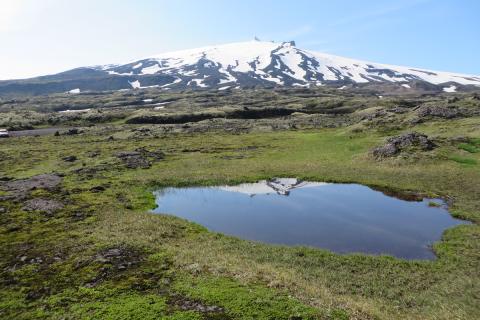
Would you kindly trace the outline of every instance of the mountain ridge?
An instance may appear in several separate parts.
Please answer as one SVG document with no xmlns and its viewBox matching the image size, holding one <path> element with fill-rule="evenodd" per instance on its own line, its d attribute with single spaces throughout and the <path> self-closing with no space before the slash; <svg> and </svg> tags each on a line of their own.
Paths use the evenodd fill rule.
<svg viewBox="0 0 480 320">
<path fill-rule="evenodd" d="M 78 68 L 55 74 L 28 79 L 0 81 L 0 94 L 28 92 L 34 94 L 65 92 L 102 91 L 156 87 L 168 90 L 201 89 L 216 89 L 220 90 L 249 87 L 259 87 L 294 86 L 303 87 L 327 85 L 346 86 L 354 86 L 368 84 L 394 84 L 410 90 L 412 83 L 421 82 L 432 85 L 440 91 L 451 92 L 470 86 L 480 87 L 480 76 L 428 70 L 420 68 L 399 66 L 369 62 L 301 49 L 297 47 L 293 41 L 279 43 L 254 40 L 253 41 L 233 43 L 164 53 L 121 64 L 111 64 Z"/>
</svg>

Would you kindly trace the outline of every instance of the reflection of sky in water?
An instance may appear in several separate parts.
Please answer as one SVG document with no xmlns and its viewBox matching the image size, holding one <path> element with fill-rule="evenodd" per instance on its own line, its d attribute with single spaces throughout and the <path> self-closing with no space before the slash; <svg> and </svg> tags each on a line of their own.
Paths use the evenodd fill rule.
<svg viewBox="0 0 480 320">
<path fill-rule="evenodd" d="M 278 244 L 314 246 L 331 250 L 339 253 L 360 252 L 375 254 L 386 254 L 409 259 L 433 259 L 434 255 L 429 248 L 432 242 L 439 240 L 443 231 L 447 228 L 463 222 L 452 218 L 444 207 L 429 207 L 430 198 L 420 202 L 410 202 L 387 196 L 382 193 L 361 185 L 351 184 L 333 184 L 300 182 L 293 179 L 278 179 L 230 187 L 176 188 L 168 188 L 156 192 L 158 208 L 153 212 L 172 214 L 203 225 L 211 230 L 246 239 Z"/>
</svg>

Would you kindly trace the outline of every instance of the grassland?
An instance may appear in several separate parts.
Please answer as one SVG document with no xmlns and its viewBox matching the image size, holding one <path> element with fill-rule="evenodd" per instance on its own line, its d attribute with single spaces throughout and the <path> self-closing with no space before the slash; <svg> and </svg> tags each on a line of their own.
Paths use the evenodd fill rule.
<svg viewBox="0 0 480 320">
<path fill-rule="evenodd" d="M 119 124 L 93 127 L 78 135 L 68 135 L 12 138 L 0 141 L 0 176 L 3 180 L 28 178 L 36 175 L 55 172 L 62 176 L 62 183 L 54 189 L 37 188 L 22 198 L 12 198 L 1 200 L 0 228 L 0 318 L 9 319 L 472 319 L 480 318 L 480 155 L 479 151 L 480 118 L 476 116 L 449 119 L 435 118 L 403 126 L 395 125 L 411 120 L 412 113 L 402 113 L 387 121 L 385 116 L 371 117 L 355 123 L 331 128 L 312 128 L 281 130 L 250 130 L 244 133 L 230 133 L 224 130 L 201 132 L 180 132 L 137 135 L 139 129 L 155 130 L 155 126 L 144 126 Z M 438 259 L 431 261 L 407 261 L 386 256 L 340 255 L 319 249 L 268 245 L 243 240 L 211 232 L 200 226 L 169 215 L 155 215 L 148 212 L 154 205 L 152 190 L 164 186 L 230 184 L 280 176 L 325 181 L 362 183 L 377 188 L 443 197 L 449 201 L 452 214 L 473 222 L 446 231 L 441 241 L 433 245 Z M 384 143 L 385 138 L 408 131 L 422 132 L 434 138 L 439 146 L 430 152 L 414 151 L 381 161 L 372 158 L 369 150 Z M 131 151 L 142 147 L 151 151 L 161 150 L 166 156 L 147 168 L 128 169 L 116 155 L 120 152 Z M 62 209 L 52 213 L 24 210 L 24 201 L 33 198 L 51 199 L 65 204 Z M 354 118 L 379 113 L 368 106 L 356 111 Z M 62 159 L 75 154 L 77 161 L 69 162 Z M 4 189 L 0 196 L 10 194 Z"/>
</svg>

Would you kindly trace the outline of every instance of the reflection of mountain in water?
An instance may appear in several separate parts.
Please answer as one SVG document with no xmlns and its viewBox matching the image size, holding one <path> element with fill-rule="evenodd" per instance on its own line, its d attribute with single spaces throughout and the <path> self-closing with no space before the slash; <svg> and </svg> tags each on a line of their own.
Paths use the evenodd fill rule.
<svg viewBox="0 0 480 320">
<path fill-rule="evenodd" d="M 276 178 L 269 180 L 263 180 L 256 183 L 247 183 L 235 186 L 224 186 L 219 188 L 219 189 L 232 192 L 237 192 L 247 194 L 253 196 L 259 194 L 267 194 L 276 193 L 276 194 L 288 196 L 291 190 L 295 189 L 320 186 L 327 185 L 327 183 L 319 182 L 312 182 L 304 181 L 294 178 Z"/>
</svg>

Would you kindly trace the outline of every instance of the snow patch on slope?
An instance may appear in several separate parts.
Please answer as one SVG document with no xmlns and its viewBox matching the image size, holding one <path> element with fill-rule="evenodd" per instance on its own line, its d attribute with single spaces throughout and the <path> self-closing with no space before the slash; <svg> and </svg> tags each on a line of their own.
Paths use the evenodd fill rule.
<svg viewBox="0 0 480 320">
<path fill-rule="evenodd" d="M 133 89 L 137 89 L 141 88 L 141 85 L 139 81 L 138 80 L 134 80 L 136 81 L 130 82 L 129 83 Z"/>
<path fill-rule="evenodd" d="M 443 88 L 443 91 L 449 93 L 453 93 L 457 91 L 457 87 L 453 85 L 448 87 Z"/>
<path fill-rule="evenodd" d="M 160 66 L 157 64 L 154 65 L 149 67 L 147 67 L 142 69 L 141 72 L 143 74 L 155 74 L 161 70 Z"/>
</svg>

